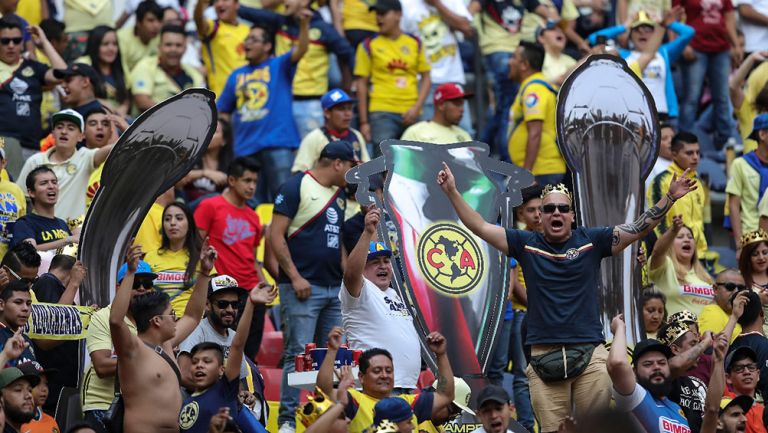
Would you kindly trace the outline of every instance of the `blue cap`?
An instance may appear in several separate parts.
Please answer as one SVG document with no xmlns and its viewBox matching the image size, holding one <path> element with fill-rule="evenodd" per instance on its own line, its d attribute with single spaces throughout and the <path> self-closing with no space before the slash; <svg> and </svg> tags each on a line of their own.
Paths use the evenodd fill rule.
<svg viewBox="0 0 768 433">
<path fill-rule="evenodd" d="M 347 93 L 340 89 L 333 89 L 325 93 L 321 98 L 321 105 L 323 110 L 329 109 L 339 104 L 346 103 L 352 103 L 356 101 L 355 99 L 350 97 Z"/>
<path fill-rule="evenodd" d="M 374 405 L 374 424 L 379 425 L 383 420 L 388 420 L 394 423 L 401 422 L 410 419 L 413 415 L 413 411 L 409 403 L 401 397 L 389 397 L 381 400 Z"/>
<path fill-rule="evenodd" d="M 765 114 L 760 114 L 755 117 L 753 123 L 753 129 L 751 133 L 748 138 L 758 141 L 758 132 L 764 129 L 768 129 L 768 113 L 763 113 Z"/>
<path fill-rule="evenodd" d="M 381 256 L 390 257 L 392 256 L 392 252 L 385 244 L 381 242 L 371 241 L 369 245 L 369 250 L 367 258 L 368 262 L 369 261 L 376 258 Z"/>
<path fill-rule="evenodd" d="M 143 260 L 139 262 L 135 275 L 151 275 L 153 280 L 157 277 L 157 274 L 153 273 L 149 264 Z M 127 263 L 124 263 L 120 268 L 117 275 L 118 283 L 121 283 L 127 272 Z"/>
</svg>

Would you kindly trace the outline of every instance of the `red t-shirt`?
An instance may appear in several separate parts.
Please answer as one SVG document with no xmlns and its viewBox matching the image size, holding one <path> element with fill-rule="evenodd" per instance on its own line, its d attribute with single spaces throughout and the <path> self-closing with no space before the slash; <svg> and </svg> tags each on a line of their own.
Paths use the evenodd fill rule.
<svg viewBox="0 0 768 433">
<path fill-rule="evenodd" d="M 249 290 L 257 285 L 259 281 L 258 275 L 255 269 L 255 252 L 260 241 L 262 228 L 257 214 L 247 206 L 239 208 L 230 203 L 221 196 L 217 196 L 202 201 L 196 210 L 194 216 L 198 228 L 207 232 L 209 237 L 209 243 L 218 251 L 218 259 L 215 266 L 219 274 L 225 274 L 234 277 L 242 287 Z"/>
<path fill-rule="evenodd" d="M 682 5 L 685 10 L 687 24 L 694 28 L 696 32 L 693 39 L 690 44 L 692 48 L 699 51 L 709 53 L 716 53 L 728 50 L 730 47 L 725 24 L 725 14 L 730 11 L 735 10 L 731 0 L 674 0 L 672 5 Z"/>
</svg>

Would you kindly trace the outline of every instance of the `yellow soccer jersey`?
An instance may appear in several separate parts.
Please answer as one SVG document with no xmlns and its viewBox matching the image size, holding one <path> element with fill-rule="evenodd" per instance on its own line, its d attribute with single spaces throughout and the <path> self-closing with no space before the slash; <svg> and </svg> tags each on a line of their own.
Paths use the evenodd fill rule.
<svg viewBox="0 0 768 433">
<path fill-rule="evenodd" d="M 376 19 L 376 15 L 374 11 L 369 11 L 369 6 L 374 2 L 362 0 L 342 0 L 342 25 L 345 30 L 362 30 L 378 32 L 379 30 Z"/>
<path fill-rule="evenodd" d="M 10 242 L 9 223 L 13 223 L 19 218 L 26 215 L 26 198 L 20 187 L 6 179 L 0 182 L 0 259 L 1 261 L 9 247 Z"/>
<path fill-rule="evenodd" d="M 518 93 L 510 111 L 510 124 L 514 128 L 509 141 L 509 154 L 514 164 L 523 167 L 526 154 L 526 145 L 528 137 L 527 122 L 539 120 L 543 122 L 541 139 L 538 156 L 533 166 L 532 173 L 538 175 L 565 173 L 566 169 L 564 160 L 556 144 L 556 128 L 555 124 L 556 110 L 556 95 L 554 91 L 543 84 L 544 78 L 540 72 L 532 75 L 522 82 L 520 87 L 522 94 Z"/>
<path fill-rule="evenodd" d="M 230 24 L 220 20 L 207 20 L 208 33 L 200 35 L 202 43 L 202 57 L 207 73 L 207 79 L 210 89 L 217 95 L 221 93 L 231 72 L 235 69 L 246 64 L 244 42 L 249 32 L 249 27 L 244 23 Z"/>
<path fill-rule="evenodd" d="M 426 60 L 424 48 L 421 43 L 416 37 L 403 33 L 395 39 L 391 39 L 385 36 L 377 35 L 358 45 L 354 75 L 370 78 L 370 100 L 369 111 L 373 112 L 378 111 L 398 113 L 404 113 L 417 102 L 418 94 L 418 75 L 430 72 L 430 66 Z"/>
</svg>

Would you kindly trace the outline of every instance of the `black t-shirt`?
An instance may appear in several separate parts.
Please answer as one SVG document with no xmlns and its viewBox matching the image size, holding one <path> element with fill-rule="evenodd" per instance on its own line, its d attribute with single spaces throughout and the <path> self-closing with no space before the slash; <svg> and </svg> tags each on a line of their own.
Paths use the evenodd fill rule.
<svg viewBox="0 0 768 433">
<path fill-rule="evenodd" d="M 6 81 L 0 84 L 0 130 L 0 135 L 13 137 L 18 139 L 24 148 L 39 149 L 39 141 L 42 135 L 41 116 L 41 104 L 46 73 L 49 67 L 39 62 L 25 59 Z"/>
<path fill-rule="evenodd" d="M 364 215 L 360 212 L 359 212 L 344 222 L 344 229 L 342 233 L 342 242 L 347 252 L 351 252 L 358 242 L 365 228 Z"/>
<path fill-rule="evenodd" d="M 758 386 L 757 388 L 761 393 L 764 396 L 768 395 L 768 337 L 758 334 L 739 335 L 732 343 L 729 349 L 729 353 L 739 347 L 746 346 L 751 348 L 756 354 L 758 359 L 756 360 L 760 371 Z"/>
<path fill-rule="evenodd" d="M 686 376 L 681 376 L 672 381 L 673 388 L 669 396 L 670 400 L 678 404 L 682 409 L 690 427 L 693 433 L 697 433 L 700 431 L 703 417 L 707 388 L 706 384 L 696 377 Z"/>
<path fill-rule="evenodd" d="M 34 213 L 30 213 L 16 220 L 12 230 L 13 235 L 11 248 L 23 241 L 30 238 L 34 239 L 37 245 L 41 245 L 65 238 L 72 234 L 66 222 L 62 219 L 44 217 Z"/>
</svg>

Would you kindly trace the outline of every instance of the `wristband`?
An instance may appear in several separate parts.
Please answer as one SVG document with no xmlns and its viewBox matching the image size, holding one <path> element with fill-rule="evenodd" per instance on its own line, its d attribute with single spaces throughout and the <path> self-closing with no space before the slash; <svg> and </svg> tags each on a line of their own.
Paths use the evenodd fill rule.
<svg viewBox="0 0 768 433">
<path fill-rule="evenodd" d="M 673 198 L 669 192 L 666 194 L 666 198 L 673 203 L 676 202 L 676 199 Z"/>
</svg>

